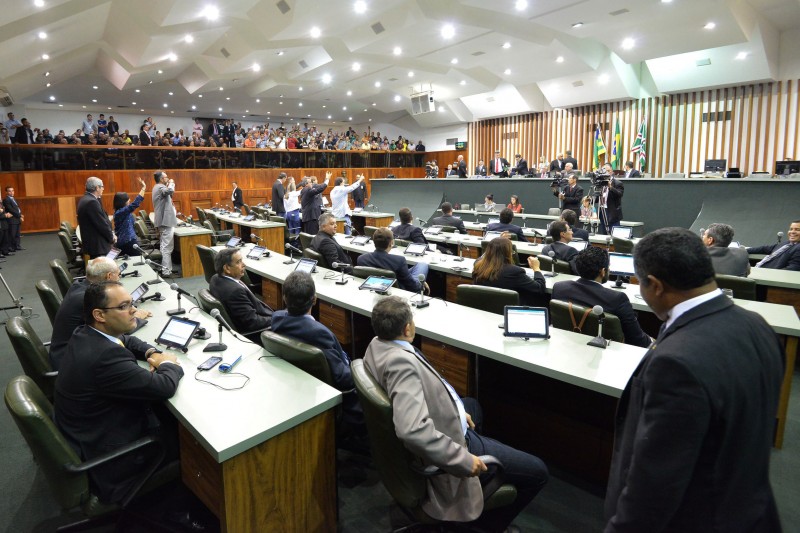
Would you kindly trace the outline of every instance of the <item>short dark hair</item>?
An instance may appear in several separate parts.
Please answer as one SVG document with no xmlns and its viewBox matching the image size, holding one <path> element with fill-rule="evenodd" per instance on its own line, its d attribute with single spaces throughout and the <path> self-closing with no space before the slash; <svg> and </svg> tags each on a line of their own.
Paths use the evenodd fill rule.
<svg viewBox="0 0 800 533">
<path fill-rule="evenodd" d="M 216 273 L 220 276 L 224 276 L 224 266 L 230 266 L 233 260 L 232 258 L 235 253 L 239 252 L 239 248 L 224 248 L 218 252 L 214 260 L 214 264 Z"/>
<path fill-rule="evenodd" d="M 394 237 L 393 234 L 389 228 L 382 227 L 375 230 L 372 239 L 376 249 L 383 250 L 388 250 Z"/>
<path fill-rule="evenodd" d="M 549 229 L 549 234 L 552 238 L 554 242 L 560 241 L 561 237 L 561 233 L 567 231 L 567 222 L 561 220 L 551 222 Z"/>
<path fill-rule="evenodd" d="M 570 209 L 563 210 L 561 215 L 561 219 L 566 222 L 571 226 L 576 225 L 577 221 L 577 216 L 576 212 Z"/>
<path fill-rule="evenodd" d="M 113 209 L 116 211 L 122 208 L 128 203 L 129 197 L 126 192 L 118 192 L 114 194 L 113 203 Z"/>
<path fill-rule="evenodd" d="M 499 218 L 500 222 L 504 224 L 509 224 L 512 222 L 514 214 L 512 210 L 506 207 L 500 211 Z"/>
<path fill-rule="evenodd" d="M 278 180 L 283 179 L 287 177 L 287 174 L 284 172 L 280 172 L 277 177 Z"/>
<path fill-rule="evenodd" d="M 340 185 L 344 182 L 344 178 L 342 177 L 337 177 L 335 181 L 335 186 L 339 186 Z"/>
<path fill-rule="evenodd" d="M 443 214 L 445 214 L 452 213 L 453 209 L 453 208 L 452 204 L 448 202 L 444 202 L 440 207 L 441 210 Z"/>
<path fill-rule="evenodd" d="M 399 209 L 399 216 L 401 223 L 405 224 L 413 222 L 413 217 L 412 213 L 410 209 L 406 207 Z"/>
<path fill-rule="evenodd" d="M 300 316 L 305 314 L 310 310 L 314 303 L 315 297 L 315 286 L 313 278 L 309 273 L 301 271 L 293 271 L 285 280 L 283 285 L 282 294 L 283 301 L 286 306 L 288 314 L 294 316 Z"/>
<path fill-rule="evenodd" d="M 578 253 L 575 259 L 575 266 L 578 274 L 581 278 L 589 280 L 595 280 L 603 268 L 607 268 L 609 264 L 609 257 L 607 251 L 603 248 L 588 245 L 585 249 Z"/>
<path fill-rule="evenodd" d="M 413 321 L 413 315 L 410 307 L 406 299 L 396 296 L 389 296 L 382 299 L 373 307 L 371 321 L 373 329 L 378 338 L 382 340 L 393 340 L 401 336 L 405 326 Z"/>
<path fill-rule="evenodd" d="M 713 246 L 718 247 L 728 247 L 733 240 L 734 232 L 733 228 L 729 225 L 720 223 L 711 223 L 706 230 L 706 234 L 714 240 Z"/>
<path fill-rule="evenodd" d="M 680 290 L 688 290 L 697 288 L 709 283 L 714 279 L 715 274 L 709 253 L 699 236 L 690 230 L 672 227 L 660 229 L 650 233 L 637 243 L 633 251 L 634 267 L 636 275 L 641 285 L 650 284 L 647 278 L 650 274 L 673 288 Z"/>
<path fill-rule="evenodd" d="M 105 281 L 98 283 L 90 283 L 85 291 L 83 303 L 83 314 L 84 322 L 88 325 L 96 324 L 93 314 L 93 310 L 100 309 L 108 307 L 109 299 L 107 295 L 107 288 L 113 286 L 123 286 L 119 281 Z"/>
<path fill-rule="evenodd" d="M 159 183 L 164 173 L 163 171 L 159 170 L 157 170 L 154 174 L 154 181 L 155 183 Z"/>
<path fill-rule="evenodd" d="M 625 166 L 630 168 L 633 169 L 634 165 L 633 161 L 627 161 L 625 164 Z"/>
</svg>

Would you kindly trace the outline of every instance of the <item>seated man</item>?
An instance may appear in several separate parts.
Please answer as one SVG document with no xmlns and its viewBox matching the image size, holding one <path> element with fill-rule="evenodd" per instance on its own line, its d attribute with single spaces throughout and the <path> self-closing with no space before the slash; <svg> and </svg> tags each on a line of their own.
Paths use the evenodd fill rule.
<svg viewBox="0 0 800 533">
<path fill-rule="evenodd" d="M 749 257 L 746 249 L 738 247 L 729 247 L 733 239 L 734 231 L 732 227 L 726 224 L 712 223 L 708 227 L 702 236 L 703 241 L 708 250 L 715 273 L 744 277 L 748 275 L 750 271 Z"/>
<path fill-rule="evenodd" d="M 551 298 L 591 307 L 598 305 L 602 306 L 604 311 L 615 315 L 619 318 L 623 332 L 625 343 L 642 347 L 648 347 L 653 340 L 642 331 L 629 299 L 625 293 L 613 290 L 602 285 L 608 278 L 608 267 L 609 261 L 607 251 L 602 248 L 590 246 L 577 254 L 574 264 L 581 279 L 571 281 L 561 281 L 554 284 Z"/>
<path fill-rule="evenodd" d="M 477 401 L 470 398 L 461 399 L 451 385 L 436 372 L 422 353 L 411 346 L 415 336 L 415 326 L 410 306 L 404 298 L 390 296 L 382 299 L 373 307 L 371 320 L 376 336 L 371 342 L 364 357 L 364 366 L 391 398 L 396 435 L 410 452 L 421 459 L 423 465 L 434 465 L 444 470 L 444 474 L 427 478 L 428 496 L 421 504 L 423 510 L 434 519 L 458 522 L 474 522 L 475 529 L 482 531 L 503 531 L 519 512 L 523 510 L 549 479 L 547 468 L 539 458 L 517 450 L 479 434 L 481 411 Z M 490 480 L 480 455 L 492 455 L 504 464 L 504 481 L 516 486 L 517 498 L 511 505 L 484 512 L 482 488 Z"/>
<path fill-rule="evenodd" d="M 273 310 L 255 296 L 250 289 L 241 279 L 245 272 L 245 268 L 241 252 L 238 248 L 226 248 L 220 251 L 215 258 L 215 273 L 212 277 L 209 284 L 209 290 L 212 295 L 223 304 L 232 322 L 231 327 L 241 333 L 251 341 L 260 345 L 260 332 L 270 328 Z"/>
<path fill-rule="evenodd" d="M 86 268 L 86 278 L 73 284 L 65 296 L 54 320 L 49 353 L 49 357 L 53 370 L 58 371 L 60 367 L 61 361 L 66 352 L 67 346 L 76 328 L 84 324 L 83 307 L 85 292 L 89 284 L 120 280 L 120 268 L 113 260 L 103 256 L 89 261 Z M 152 316 L 151 312 L 141 309 L 134 314 L 138 321 Z"/>
<path fill-rule="evenodd" d="M 571 263 L 578 252 L 578 251 L 567 244 L 572 240 L 573 233 L 571 227 L 561 219 L 550 224 L 549 235 L 553 240 L 552 244 L 545 245 L 542 250 L 542 255 L 548 256 L 550 251 L 554 251 L 554 258 Z"/>
<path fill-rule="evenodd" d="M 499 217 L 500 223 L 491 223 L 487 225 L 486 230 L 491 231 L 507 232 L 516 235 L 517 241 L 526 242 L 526 239 L 520 226 L 511 223 L 514 215 L 513 211 L 509 208 L 505 208 L 500 211 Z"/>
<path fill-rule="evenodd" d="M 457 232 L 461 234 L 467 234 L 463 221 L 460 218 L 453 216 L 453 209 L 452 204 L 448 202 L 444 202 L 441 206 L 442 216 L 433 219 L 431 224 L 438 226 L 450 226 L 455 227 Z"/>
<path fill-rule="evenodd" d="M 392 232 L 387 228 L 378 228 L 373 235 L 372 240 L 375 247 L 375 252 L 360 255 L 357 259 L 357 265 L 390 270 L 396 274 L 398 286 L 403 289 L 414 292 L 420 292 L 423 288 L 427 293 L 430 289 L 425 281 L 420 282 L 418 278 L 419 274 L 423 274 L 423 279 L 427 278 L 429 268 L 427 263 L 420 262 L 410 268 L 403 256 L 390 254 L 394 241 Z"/>
<path fill-rule="evenodd" d="M 130 294 L 119 282 L 107 281 L 87 287 L 84 297 L 84 317 L 86 324 L 77 328 L 69 341 L 56 382 L 55 399 L 55 420 L 65 437 L 83 460 L 87 461 L 146 436 L 156 433 L 163 438 L 167 449 L 167 460 L 175 460 L 177 456 L 177 435 L 175 422 L 164 408 L 158 417 L 154 414 L 160 403 L 174 395 L 184 372 L 174 355 L 161 353 L 158 349 L 135 337 L 125 335 L 136 326 L 135 311 Z M 102 502 L 119 502 L 128 494 L 146 462 L 152 460 L 156 447 L 149 446 L 124 455 L 102 466 L 89 470 L 89 480 Z M 149 362 L 149 369 L 139 366 L 136 359 Z"/>
<path fill-rule="evenodd" d="M 428 243 L 421 228 L 413 225 L 413 216 L 410 209 L 404 207 L 399 210 L 399 217 L 401 224 L 398 225 L 391 228 L 393 234 L 396 239 L 401 239 L 415 243 Z"/>
<path fill-rule="evenodd" d="M 482 205 L 476 206 L 478 212 L 479 211 L 492 212 L 496 212 L 499 206 L 494 202 L 493 198 L 493 194 L 487 194 L 485 197 L 485 203 Z"/>
<path fill-rule="evenodd" d="M 352 265 L 350 257 L 346 251 L 338 244 L 334 238 L 337 230 L 335 217 L 330 213 L 325 213 L 319 217 L 319 231 L 312 240 L 310 248 L 321 254 L 327 263 L 329 268 L 333 268 L 334 262 L 340 265 L 347 265 L 343 267 L 345 273 L 352 273 Z M 338 270 L 343 268 L 340 266 Z"/>
<path fill-rule="evenodd" d="M 579 228 L 577 213 L 570 209 L 565 209 L 561 215 L 561 220 L 567 223 L 572 230 L 573 234 L 572 236 L 573 240 L 577 240 L 589 241 L 589 233 L 587 230 Z"/>
<path fill-rule="evenodd" d="M 323 352 L 329 365 L 335 387 L 343 393 L 343 415 L 346 422 L 361 426 L 365 423 L 355 390 L 350 368 L 350 359 L 333 333 L 324 325 L 316 321 L 311 313 L 316 301 L 315 286 L 313 278 L 308 272 L 294 271 L 285 279 L 282 290 L 283 299 L 286 309 L 276 311 L 272 317 L 271 331 L 320 348 Z"/>
<path fill-rule="evenodd" d="M 754 266 L 762 268 L 782 269 L 793 271 L 800 271 L 800 249 L 797 245 L 800 240 L 800 220 L 795 220 L 790 225 L 788 232 L 788 242 L 784 244 L 779 243 L 774 245 L 769 245 L 747 248 L 748 254 L 769 254 L 764 258 Z"/>
</svg>

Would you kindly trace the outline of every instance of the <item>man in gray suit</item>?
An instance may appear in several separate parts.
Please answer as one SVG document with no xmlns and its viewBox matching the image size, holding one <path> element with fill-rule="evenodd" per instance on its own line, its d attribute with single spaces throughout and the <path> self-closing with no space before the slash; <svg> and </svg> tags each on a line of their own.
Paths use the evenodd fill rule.
<svg viewBox="0 0 800 533">
<path fill-rule="evenodd" d="M 746 248 L 734 247 L 729 247 L 733 239 L 734 231 L 730 225 L 717 223 L 711 223 L 702 236 L 703 241 L 707 248 L 714 268 L 714 273 L 745 277 L 749 275 L 750 270 L 749 257 Z"/>
<path fill-rule="evenodd" d="M 428 495 L 421 508 L 430 516 L 439 520 L 473 523 L 477 531 L 503 531 L 519 512 L 526 507 L 548 480 L 548 470 L 540 459 L 478 434 L 482 416 L 477 400 L 469 398 L 461 399 L 452 387 L 411 343 L 415 336 L 415 326 L 410 306 L 405 299 L 393 296 L 384 298 L 373 307 L 372 326 L 377 336 L 371 341 L 364 358 L 365 366 L 392 399 L 394 430 L 408 450 L 421 459 L 424 465 L 435 465 L 446 473 L 428 478 Z M 516 486 L 518 494 L 513 504 L 483 513 L 483 487 L 491 480 L 481 455 L 497 457 L 504 466 L 504 481 Z"/>
<path fill-rule="evenodd" d="M 154 224 L 158 229 L 160 237 L 160 249 L 162 256 L 162 277 L 176 277 L 172 271 L 172 261 L 171 256 L 174 246 L 174 230 L 177 224 L 176 210 L 173 203 L 173 197 L 175 190 L 174 180 L 170 179 L 165 172 L 159 170 L 154 173 L 155 186 L 152 191 L 152 198 L 154 209 Z"/>
</svg>

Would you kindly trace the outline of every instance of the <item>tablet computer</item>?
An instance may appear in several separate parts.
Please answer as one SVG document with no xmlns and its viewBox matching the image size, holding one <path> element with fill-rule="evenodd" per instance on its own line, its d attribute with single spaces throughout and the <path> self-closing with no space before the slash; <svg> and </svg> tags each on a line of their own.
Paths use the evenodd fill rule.
<svg viewBox="0 0 800 533">
<path fill-rule="evenodd" d="M 172 348 L 186 351 L 189 344 L 201 323 L 185 318 L 172 315 L 156 339 L 156 343 Z"/>
<path fill-rule="evenodd" d="M 226 242 L 226 247 L 234 247 L 238 246 L 241 242 L 241 237 L 231 237 L 227 243 Z"/>
<path fill-rule="evenodd" d="M 411 243 L 405 248 L 404 254 L 409 255 L 413 255 L 420 256 L 424 255 L 427 249 L 427 243 Z"/>
<path fill-rule="evenodd" d="M 114 247 L 113 246 L 109 252 L 108 252 L 106 257 L 110 259 L 114 260 L 120 255 L 121 251 L 120 249 Z"/>
<path fill-rule="evenodd" d="M 517 306 L 505 306 L 504 311 L 504 335 L 511 337 L 534 338 L 549 338 L 549 321 L 547 308 L 541 307 Z"/>
<path fill-rule="evenodd" d="M 575 249 L 580 252 L 581 251 L 585 250 L 589 243 L 586 241 L 577 240 L 573 240 L 566 244 L 571 247 Z"/>
<path fill-rule="evenodd" d="M 493 224 L 497 223 L 498 224 L 500 223 L 500 219 L 497 217 L 492 217 L 494 218 L 490 218 L 487 220 L 487 224 Z"/>
<path fill-rule="evenodd" d="M 612 237 L 631 239 L 632 233 L 633 228 L 628 226 L 613 226 L 611 229 L 611 233 Z"/>
<path fill-rule="evenodd" d="M 370 237 L 366 235 L 361 235 L 359 236 L 353 237 L 352 241 L 351 242 L 352 244 L 357 245 L 363 246 L 369 243 L 370 239 Z"/>
<path fill-rule="evenodd" d="M 441 233 L 442 231 L 442 227 L 440 226 L 433 226 L 426 228 L 424 231 L 425 234 L 433 235 L 437 235 Z"/>
<path fill-rule="evenodd" d="M 266 250 L 266 247 L 256 245 L 249 251 L 246 257 L 249 259 L 259 260 Z"/>
<path fill-rule="evenodd" d="M 317 261 L 313 259 L 305 258 L 300 258 L 295 268 L 296 271 L 301 271 L 311 273 L 315 272 L 315 268 Z"/>
<path fill-rule="evenodd" d="M 502 232 L 494 231 L 488 231 L 484 233 L 483 240 L 486 241 L 490 241 L 494 239 L 502 236 Z"/>
<path fill-rule="evenodd" d="M 613 275 L 626 276 L 635 276 L 634 267 L 634 263 L 632 254 L 622 254 L 624 253 L 609 252 L 609 273 Z"/>
<path fill-rule="evenodd" d="M 396 279 L 377 276 L 370 276 L 359 286 L 359 290 L 369 290 L 384 294 L 396 283 Z"/>
<path fill-rule="evenodd" d="M 135 305 L 149 290 L 149 285 L 146 283 L 142 283 L 135 289 L 131 293 L 132 303 Z"/>
<path fill-rule="evenodd" d="M 254 214 L 249 214 L 243 218 L 243 221 L 252 221 L 256 218 Z"/>
</svg>

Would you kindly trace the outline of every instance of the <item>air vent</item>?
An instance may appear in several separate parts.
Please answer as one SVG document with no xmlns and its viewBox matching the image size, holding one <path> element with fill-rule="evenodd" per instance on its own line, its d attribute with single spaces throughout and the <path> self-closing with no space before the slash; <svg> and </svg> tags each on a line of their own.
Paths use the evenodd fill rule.
<svg viewBox="0 0 800 533">
<path fill-rule="evenodd" d="M 0 107 L 9 107 L 13 105 L 13 100 L 5 87 L 0 87 Z"/>
<path fill-rule="evenodd" d="M 371 26 L 371 28 L 376 35 L 384 32 L 385 30 L 384 26 L 379 22 L 377 22 Z"/>
<path fill-rule="evenodd" d="M 696 66 L 700 67 L 704 66 L 708 66 L 712 64 L 710 58 L 705 58 L 696 61 Z"/>
<path fill-rule="evenodd" d="M 719 112 L 703 113 L 701 120 L 703 122 L 717 122 L 730 121 L 732 117 L 732 111 L 717 111 Z"/>
<path fill-rule="evenodd" d="M 297 63 L 301 66 L 301 68 L 305 69 L 308 68 L 308 65 L 306 61 L 304 60 L 302 60 Z"/>
<path fill-rule="evenodd" d="M 230 54 L 227 49 L 223 47 L 223 48 L 220 49 L 220 53 L 226 58 L 230 58 Z"/>
<path fill-rule="evenodd" d="M 624 14 L 629 13 L 629 10 L 624 8 L 610 13 L 609 14 L 609 15 L 614 16 L 618 16 Z"/>
<path fill-rule="evenodd" d="M 128 108 L 131 106 L 125 105 L 118 105 L 115 107 L 120 108 Z"/>
<path fill-rule="evenodd" d="M 470 55 L 477 57 L 485 54 L 486 53 L 482 51 L 478 51 L 473 53 Z"/>
<path fill-rule="evenodd" d="M 285 0 L 280 0 L 276 5 L 280 12 L 285 15 L 285 14 L 289 12 L 291 8 Z"/>
<path fill-rule="evenodd" d="M 387 81 L 394 82 L 399 80 L 396 78 L 389 78 L 389 80 Z"/>
<path fill-rule="evenodd" d="M 584 84 L 584 82 L 580 80 L 578 80 L 573 82 L 572 83 L 573 87 L 582 87 Z"/>
<path fill-rule="evenodd" d="M 446 139 L 446 145 L 449 146 L 455 146 L 455 145 L 458 141 L 458 139 L 456 138 L 449 138 L 451 139 Z"/>
</svg>

